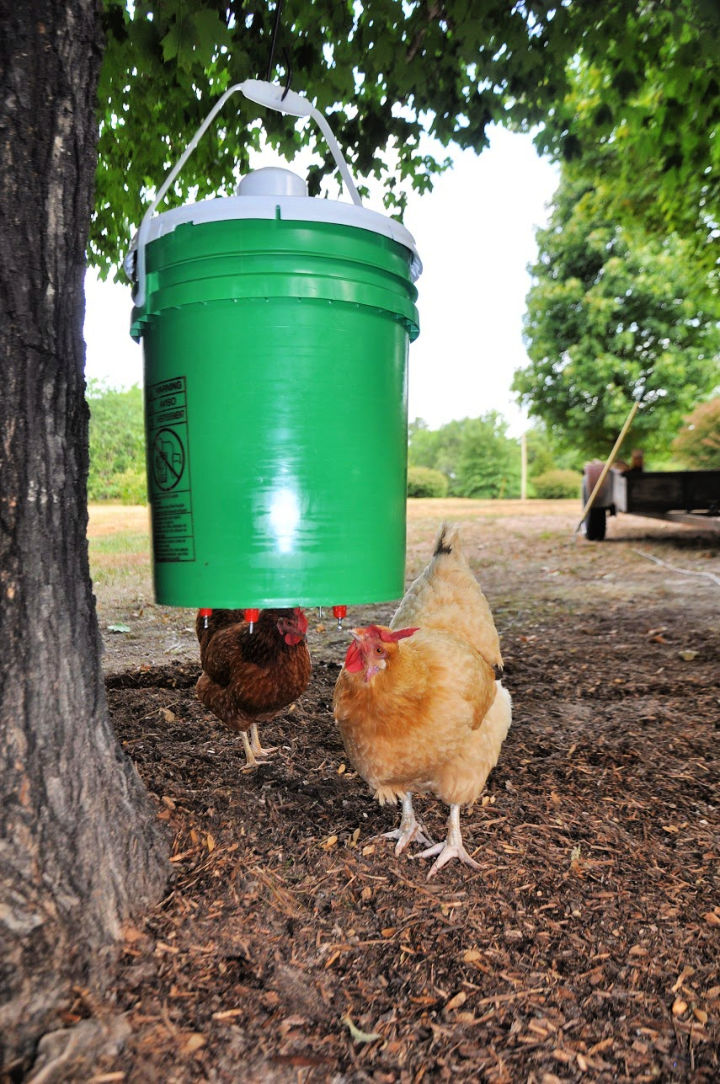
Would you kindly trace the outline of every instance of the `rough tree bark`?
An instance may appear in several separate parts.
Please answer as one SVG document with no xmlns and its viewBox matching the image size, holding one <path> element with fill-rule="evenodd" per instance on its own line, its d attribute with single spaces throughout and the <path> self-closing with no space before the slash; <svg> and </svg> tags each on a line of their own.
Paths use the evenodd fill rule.
<svg viewBox="0 0 720 1084">
<path fill-rule="evenodd" d="M 0 0 L 0 373 L 0 796 L 0 1070 L 27 1056 L 77 982 L 98 989 L 106 982 L 121 922 L 159 897 L 168 876 L 164 842 L 138 774 L 118 748 L 109 725 L 100 665 L 101 648 L 88 565 L 86 496 L 88 417 L 84 396 L 83 279 L 96 159 L 95 95 L 101 59 L 99 0 Z"/>
</svg>

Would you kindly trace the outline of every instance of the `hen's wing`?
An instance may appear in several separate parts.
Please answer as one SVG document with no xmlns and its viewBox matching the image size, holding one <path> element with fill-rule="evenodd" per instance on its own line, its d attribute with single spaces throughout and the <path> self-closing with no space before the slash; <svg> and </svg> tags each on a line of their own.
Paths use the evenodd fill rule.
<svg viewBox="0 0 720 1084">
<path fill-rule="evenodd" d="M 244 729 L 253 721 L 262 721 L 270 718 L 300 696 L 308 684 L 311 670 L 310 656 L 305 642 L 289 647 L 280 641 L 274 655 L 268 655 L 261 664 L 247 658 L 242 640 L 238 641 L 233 627 L 216 634 L 208 648 L 204 670 L 197 684 L 197 694 L 202 703 L 228 725 Z"/>
<path fill-rule="evenodd" d="M 244 616 L 244 610 L 232 609 L 214 609 L 206 616 L 202 616 L 198 611 L 195 624 L 196 634 L 200 645 L 201 657 L 201 663 L 207 646 L 218 631 L 233 626 L 243 627 L 247 625 Z"/>
<path fill-rule="evenodd" d="M 201 643 L 201 666 L 212 681 L 222 686 L 227 685 L 230 681 L 234 670 L 245 661 L 247 649 L 246 641 L 249 635 L 246 624 L 243 620 L 212 632 L 208 629 L 208 634 Z"/>
<path fill-rule="evenodd" d="M 246 660 L 233 667 L 228 690 L 248 714 L 272 714 L 287 706 L 303 692 L 308 683 L 311 669 L 310 658 L 306 645 L 302 643 L 279 653 L 263 667 Z"/>
<path fill-rule="evenodd" d="M 280 611 L 270 609 L 262 610 L 252 626 L 245 619 L 243 610 L 220 610 L 212 611 L 206 630 L 200 627 L 202 620 L 198 614 L 196 627 L 200 641 L 201 665 L 214 681 L 224 685 L 230 681 L 233 670 L 243 662 L 252 663 L 261 668 L 272 665 L 278 655 L 286 648 L 277 626 L 277 616 Z"/>
</svg>

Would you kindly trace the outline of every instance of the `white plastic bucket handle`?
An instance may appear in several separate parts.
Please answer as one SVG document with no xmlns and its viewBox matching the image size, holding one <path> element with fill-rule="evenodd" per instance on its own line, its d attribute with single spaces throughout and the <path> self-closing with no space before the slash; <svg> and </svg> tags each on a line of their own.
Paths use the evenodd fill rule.
<svg viewBox="0 0 720 1084">
<path fill-rule="evenodd" d="M 145 250 L 153 214 L 212 122 L 231 96 L 239 90 L 250 101 L 296 117 L 310 116 L 321 130 L 353 203 L 361 207 L 361 200 L 339 146 L 325 117 L 301 94 L 287 90 L 279 85 L 259 80 L 247 80 L 242 83 L 231 86 L 220 98 L 198 129 L 178 161 L 165 178 L 154 199 L 143 217 L 137 237 L 137 293 L 134 300 L 135 307 L 140 308 L 145 304 L 146 284 L 146 271 Z"/>
</svg>

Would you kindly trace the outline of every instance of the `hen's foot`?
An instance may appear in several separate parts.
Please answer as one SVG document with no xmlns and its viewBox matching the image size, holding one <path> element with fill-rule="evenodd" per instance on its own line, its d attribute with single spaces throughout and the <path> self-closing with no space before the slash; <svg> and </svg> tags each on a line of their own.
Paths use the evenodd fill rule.
<svg viewBox="0 0 720 1084">
<path fill-rule="evenodd" d="M 421 823 L 416 821 L 413 826 L 408 829 L 404 829 L 401 827 L 383 834 L 383 838 L 398 840 L 397 841 L 394 852 L 396 856 L 401 854 L 408 844 L 412 842 L 422 845 L 431 844 L 432 840 L 426 835 L 424 828 Z"/>
<path fill-rule="evenodd" d="M 446 840 L 429 848 L 412 857 L 420 858 L 439 855 L 427 875 L 429 881 L 442 867 L 455 857 L 464 864 L 475 869 L 481 869 L 480 865 L 467 853 L 462 841 L 459 819 L 459 805 L 451 805 L 448 823 L 448 828 Z"/>
<path fill-rule="evenodd" d="M 429 881 L 438 871 L 452 859 L 456 858 L 466 865 L 475 869 L 482 868 L 467 852 L 461 842 L 457 844 L 451 844 L 447 840 L 412 856 L 416 858 L 430 857 L 437 854 L 437 858 L 427 875 Z"/>
<path fill-rule="evenodd" d="M 252 724 L 250 732 L 250 747 L 255 757 L 269 756 L 277 751 L 278 747 L 263 748 L 260 742 L 257 724 Z"/>
<path fill-rule="evenodd" d="M 257 767 L 258 763 L 254 753 L 246 731 L 240 731 L 246 758 L 246 764 L 242 770 L 248 770 Z"/>
<path fill-rule="evenodd" d="M 411 841 L 423 845 L 432 845 L 433 841 L 428 837 L 423 825 L 416 819 L 410 794 L 406 793 L 402 798 L 402 814 L 399 828 L 383 834 L 384 838 L 397 840 L 394 854 L 398 857 Z"/>
</svg>

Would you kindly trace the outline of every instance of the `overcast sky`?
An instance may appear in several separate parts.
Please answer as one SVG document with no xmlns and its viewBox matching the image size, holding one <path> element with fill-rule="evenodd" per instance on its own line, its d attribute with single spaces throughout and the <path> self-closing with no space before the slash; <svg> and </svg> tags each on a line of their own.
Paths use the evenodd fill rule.
<svg viewBox="0 0 720 1084">
<path fill-rule="evenodd" d="M 431 194 L 411 195 L 404 221 L 414 238 L 425 269 L 418 282 L 421 335 L 410 348 L 409 418 L 423 418 L 432 429 L 452 420 L 496 410 L 509 421 L 511 435 L 519 435 L 526 425 L 510 391 L 513 372 L 528 361 L 522 341 L 522 319 L 530 281 L 526 266 L 536 258 L 535 229 L 547 221 L 547 206 L 557 183 L 557 169 L 537 156 L 529 137 L 497 128 L 492 132 L 491 147 L 478 156 L 470 152 L 454 152 L 454 169 L 438 180 Z M 86 280 L 87 375 L 119 388 L 142 382 L 142 349 L 129 337 L 130 288 L 98 281 L 92 270 Z M 367 206 L 382 212 L 382 204 L 369 201 Z"/>
</svg>

